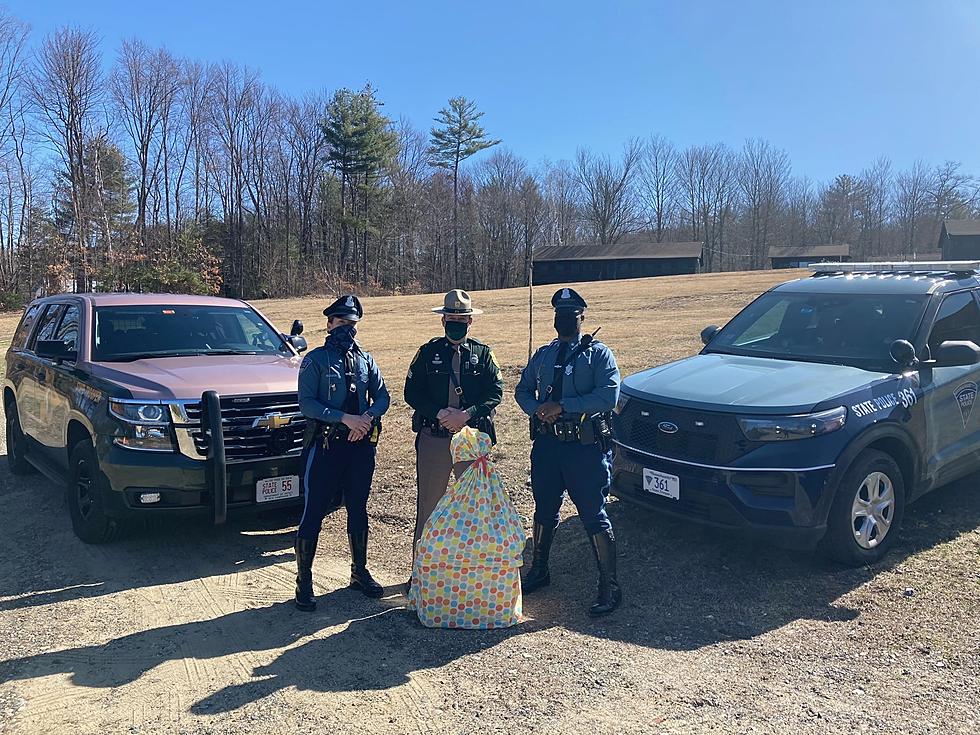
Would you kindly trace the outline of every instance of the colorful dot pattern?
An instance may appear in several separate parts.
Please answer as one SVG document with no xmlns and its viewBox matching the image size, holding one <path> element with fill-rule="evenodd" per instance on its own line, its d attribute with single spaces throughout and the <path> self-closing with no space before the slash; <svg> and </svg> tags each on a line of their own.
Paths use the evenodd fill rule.
<svg viewBox="0 0 980 735">
<path fill-rule="evenodd" d="M 467 427 L 454 436 L 451 445 L 454 462 L 472 461 L 471 465 L 450 487 L 425 525 L 417 549 L 413 567 L 413 581 L 409 596 L 409 608 L 417 611 L 421 622 L 428 627 L 483 629 L 510 627 L 522 620 L 522 602 L 519 571 L 521 565 L 524 536 L 521 520 L 506 494 L 500 477 L 489 458 L 492 442 L 487 434 Z"/>
</svg>

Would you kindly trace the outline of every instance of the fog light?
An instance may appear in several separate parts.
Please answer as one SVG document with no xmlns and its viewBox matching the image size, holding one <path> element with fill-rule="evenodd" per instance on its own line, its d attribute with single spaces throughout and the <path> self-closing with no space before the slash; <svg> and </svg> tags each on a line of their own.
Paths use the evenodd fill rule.
<svg viewBox="0 0 980 735">
<path fill-rule="evenodd" d="M 150 493 L 141 493 L 139 496 L 139 500 L 141 504 L 152 504 L 160 502 L 161 498 L 161 493 L 157 492 Z"/>
</svg>

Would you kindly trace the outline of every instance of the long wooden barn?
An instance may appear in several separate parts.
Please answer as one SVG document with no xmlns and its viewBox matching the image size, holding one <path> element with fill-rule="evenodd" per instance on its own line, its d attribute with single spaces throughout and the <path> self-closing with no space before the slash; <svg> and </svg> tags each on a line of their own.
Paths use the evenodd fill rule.
<svg viewBox="0 0 980 735">
<path fill-rule="evenodd" d="M 640 241 L 605 245 L 583 245 L 553 246 L 538 248 L 533 255 L 533 279 L 536 284 L 550 284 L 583 281 L 611 280 L 643 277 L 698 273 L 701 267 L 703 246 L 701 242 L 667 242 Z"/>
</svg>

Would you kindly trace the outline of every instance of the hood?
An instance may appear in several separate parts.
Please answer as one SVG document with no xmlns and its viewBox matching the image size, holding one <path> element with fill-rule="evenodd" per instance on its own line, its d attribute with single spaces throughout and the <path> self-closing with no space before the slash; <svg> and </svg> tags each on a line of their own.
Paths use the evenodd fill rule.
<svg viewBox="0 0 980 735">
<path fill-rule="evenodd" d="M 154 358 L 121 363 L 91 363 L 88 367 L 93 375 L 127 389 L 135 399 L 159 400 L 198 400 L 206 390 L 215 390 L 222 395 L 238 395 L 260 393 L 295 393 L 298 388 L 298 374 L 302 357 L 273 355 L 238 355 L 234 356 L 207 356 Z"/>
<path fill-rule="evenodd" d="M 810 412 L 818 405 L 891 377 L 891 374 L 873 372 L 852 367 L 827 364 L 706 353 L 629 376 L 623 384 L 627 394 L 680 406 L 707 410 L 770 414 L 793 414 Z"/>
</svg>

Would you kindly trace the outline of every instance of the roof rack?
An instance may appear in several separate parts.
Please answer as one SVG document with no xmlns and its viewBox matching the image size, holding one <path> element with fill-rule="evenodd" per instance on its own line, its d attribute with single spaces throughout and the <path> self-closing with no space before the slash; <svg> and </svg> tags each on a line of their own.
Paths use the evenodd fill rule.
<svg viewBox="0 0 980 735">
<path fill-rule="evenodd" d="M 811 264 L 809 268 L 814 274 L 843 273 L 980 273 L 980 261 L 907 261 L 905 262 L 828 262 Z"/>
</svg>

